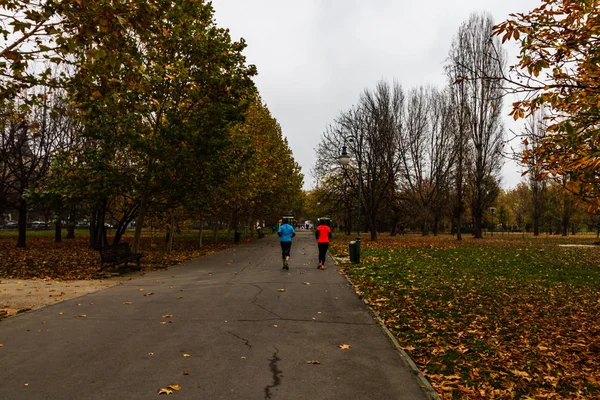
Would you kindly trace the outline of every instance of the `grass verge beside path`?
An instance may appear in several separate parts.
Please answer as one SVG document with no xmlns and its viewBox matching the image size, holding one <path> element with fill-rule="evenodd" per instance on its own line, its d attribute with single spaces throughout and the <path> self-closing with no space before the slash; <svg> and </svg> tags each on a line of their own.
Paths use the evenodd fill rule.
<svg viewBox="0 0 600 400">
<path fill-rule="evenodd" d="M 468 239 L 458 242 L 452 236 L 430 237 L 407 235 L 394 238 L 384 236 L 376 242 L 363 241 L 360 265 L 342 264 L 342 269 L 352 282 L 356 291 L 368 301 L 411 356 L 442 398 L 446 399 L 545 398 L 559 399 L 600 398 L 600 323 L 598 317 L 600 306 L 600 246 L 593 248 L 559 247 L 561 243 L 592 244 L 596 238 L 487 238 L 480 240 Z M 332 245 L 332 253 L 337 256 L 347 256 L 348 243 L 337 240 Z"/>
</svg>

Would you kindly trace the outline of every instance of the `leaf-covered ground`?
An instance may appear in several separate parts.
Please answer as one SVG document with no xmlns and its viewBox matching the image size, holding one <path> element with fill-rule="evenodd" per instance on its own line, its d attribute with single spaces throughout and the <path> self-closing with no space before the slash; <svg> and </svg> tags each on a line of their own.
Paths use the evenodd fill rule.
<svg viewBox="0 0 600 400">
<path fill-rule="evenodd" d="M 89 237 L 82 236 L 72 239 L 63 239 L 63 243 L 54 243 L 54 238 L 49 235 L 33 235 L 27 238 L 28 247 L 24 249 L 16 248 L 16 234 L 2 234 L 0 238 L 0 278 L 25 279 L 47 279 L 70 280 L 104 278 L 106 271 L 111 271 L 111 266 L 107 264 L 104 271 L 100 271 L 100 257 L 98 252 L 89 248 Z M 142 240 L 141 251 L 144 255 L 141 262 L 143 267 L 148 269 L 165 268 L 232 246 L 231 242 L 223 241 L 216 243 L 205 242 L 202 249 L 198 251 L 196 240 L 192 238 L 175 240 L 173 251 L 167 254 L 165 238 L 146 238 Z M 127 237 L 123 240 L 132 243 L 132 238 Z"/>
<path fill-rule="evenodd" d="M 394 238 L 384 237 L 376 242 L 363 241 L 361 265 L 342 264 L 344 271 L 353 283 L 357 292 L 369 302 L 412 357 L 443 399 L 559 399 L 600 398 L 600 247 L 559 247 L 561 243 L 593 244 L 595 238 L 554 238 L 490 237 L 480 240 L 468 239 L 458 242 L 450 235 L 436 238 L 407 235 Z M 347 242 L 339 238 L 332 246 L 332 252 L 342 257 L 348 255 Z"/>
</svg>

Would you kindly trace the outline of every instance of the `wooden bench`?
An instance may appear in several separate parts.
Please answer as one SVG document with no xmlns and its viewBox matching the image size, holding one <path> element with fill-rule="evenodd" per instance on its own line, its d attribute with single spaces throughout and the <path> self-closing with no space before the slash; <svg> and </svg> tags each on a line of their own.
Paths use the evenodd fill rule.
<svg viewBox="0 0 600 400">
<path fill-rule="evenodd" d="M 123 243 L 119 243 L 102 247 L 99 250 L 101 258 L 101 269 L 107 263 L 113 265 L 113 270 L 116 270 L 119 264 L 125 264 L 125 268 L 130 261 L 137 261 L 137 269 L 141 269 L 140 260 L 144 255 L 140 253 L 136 254 L 132 252 L 128 243 L 124 242 Z"/>
</svg>

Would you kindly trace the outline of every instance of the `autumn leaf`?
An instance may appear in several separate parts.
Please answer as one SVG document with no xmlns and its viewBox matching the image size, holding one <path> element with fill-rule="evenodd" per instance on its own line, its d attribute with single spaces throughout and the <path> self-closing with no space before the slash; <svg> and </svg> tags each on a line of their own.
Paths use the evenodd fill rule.
<svg viewBox="0 0 600 400">
<path fill-rule="evenodd" d="M 277 290 L 279 291 L 277 292 L 285 292 L 285 289 L 281 288 Z"/>
<path fill-rule="evenodd" d="M 130 305 L 133 303 L 129 301 L 127 301 L 122 303 L 125 305 Z"/>
<path fill-rule="evenodd" d="M 159 395 L 163 394 L 170 395 L 173 393 L 173 390 L 166 388 L 160 388 L 158 392 Z"/>
<path fill-rule="evenodd" d="M 307 359 L 306 364 L 321 364 L 321 362 L 317 360 L 308 360 Z"/>
<path fill-rule="evenodd" d="M 350 349 L 350 345 L 346 344 L 341 344 L 343 345 L 339 345 L 338 347 L 343 350 L 347 350 Z"/>
</svg>

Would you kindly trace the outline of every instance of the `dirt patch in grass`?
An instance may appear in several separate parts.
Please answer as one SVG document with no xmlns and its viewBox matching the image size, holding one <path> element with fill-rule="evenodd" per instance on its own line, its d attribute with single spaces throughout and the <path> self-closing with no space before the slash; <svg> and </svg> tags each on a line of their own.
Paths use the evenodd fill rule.
<svg viewBox="0 0 600 400">
<path fill-rule="evenodd" d="M 15 279 L 0 279 L 0 319 L 22 312 L 43 307 L 90 293 L 120 284 L 127 280 L 134 278 L 138 273 L 126 276 L 117 276 L 106 279 L 92 280 L 78 280 L 64 281 L 31 279 L 27 280 Z"/>
</svg>

